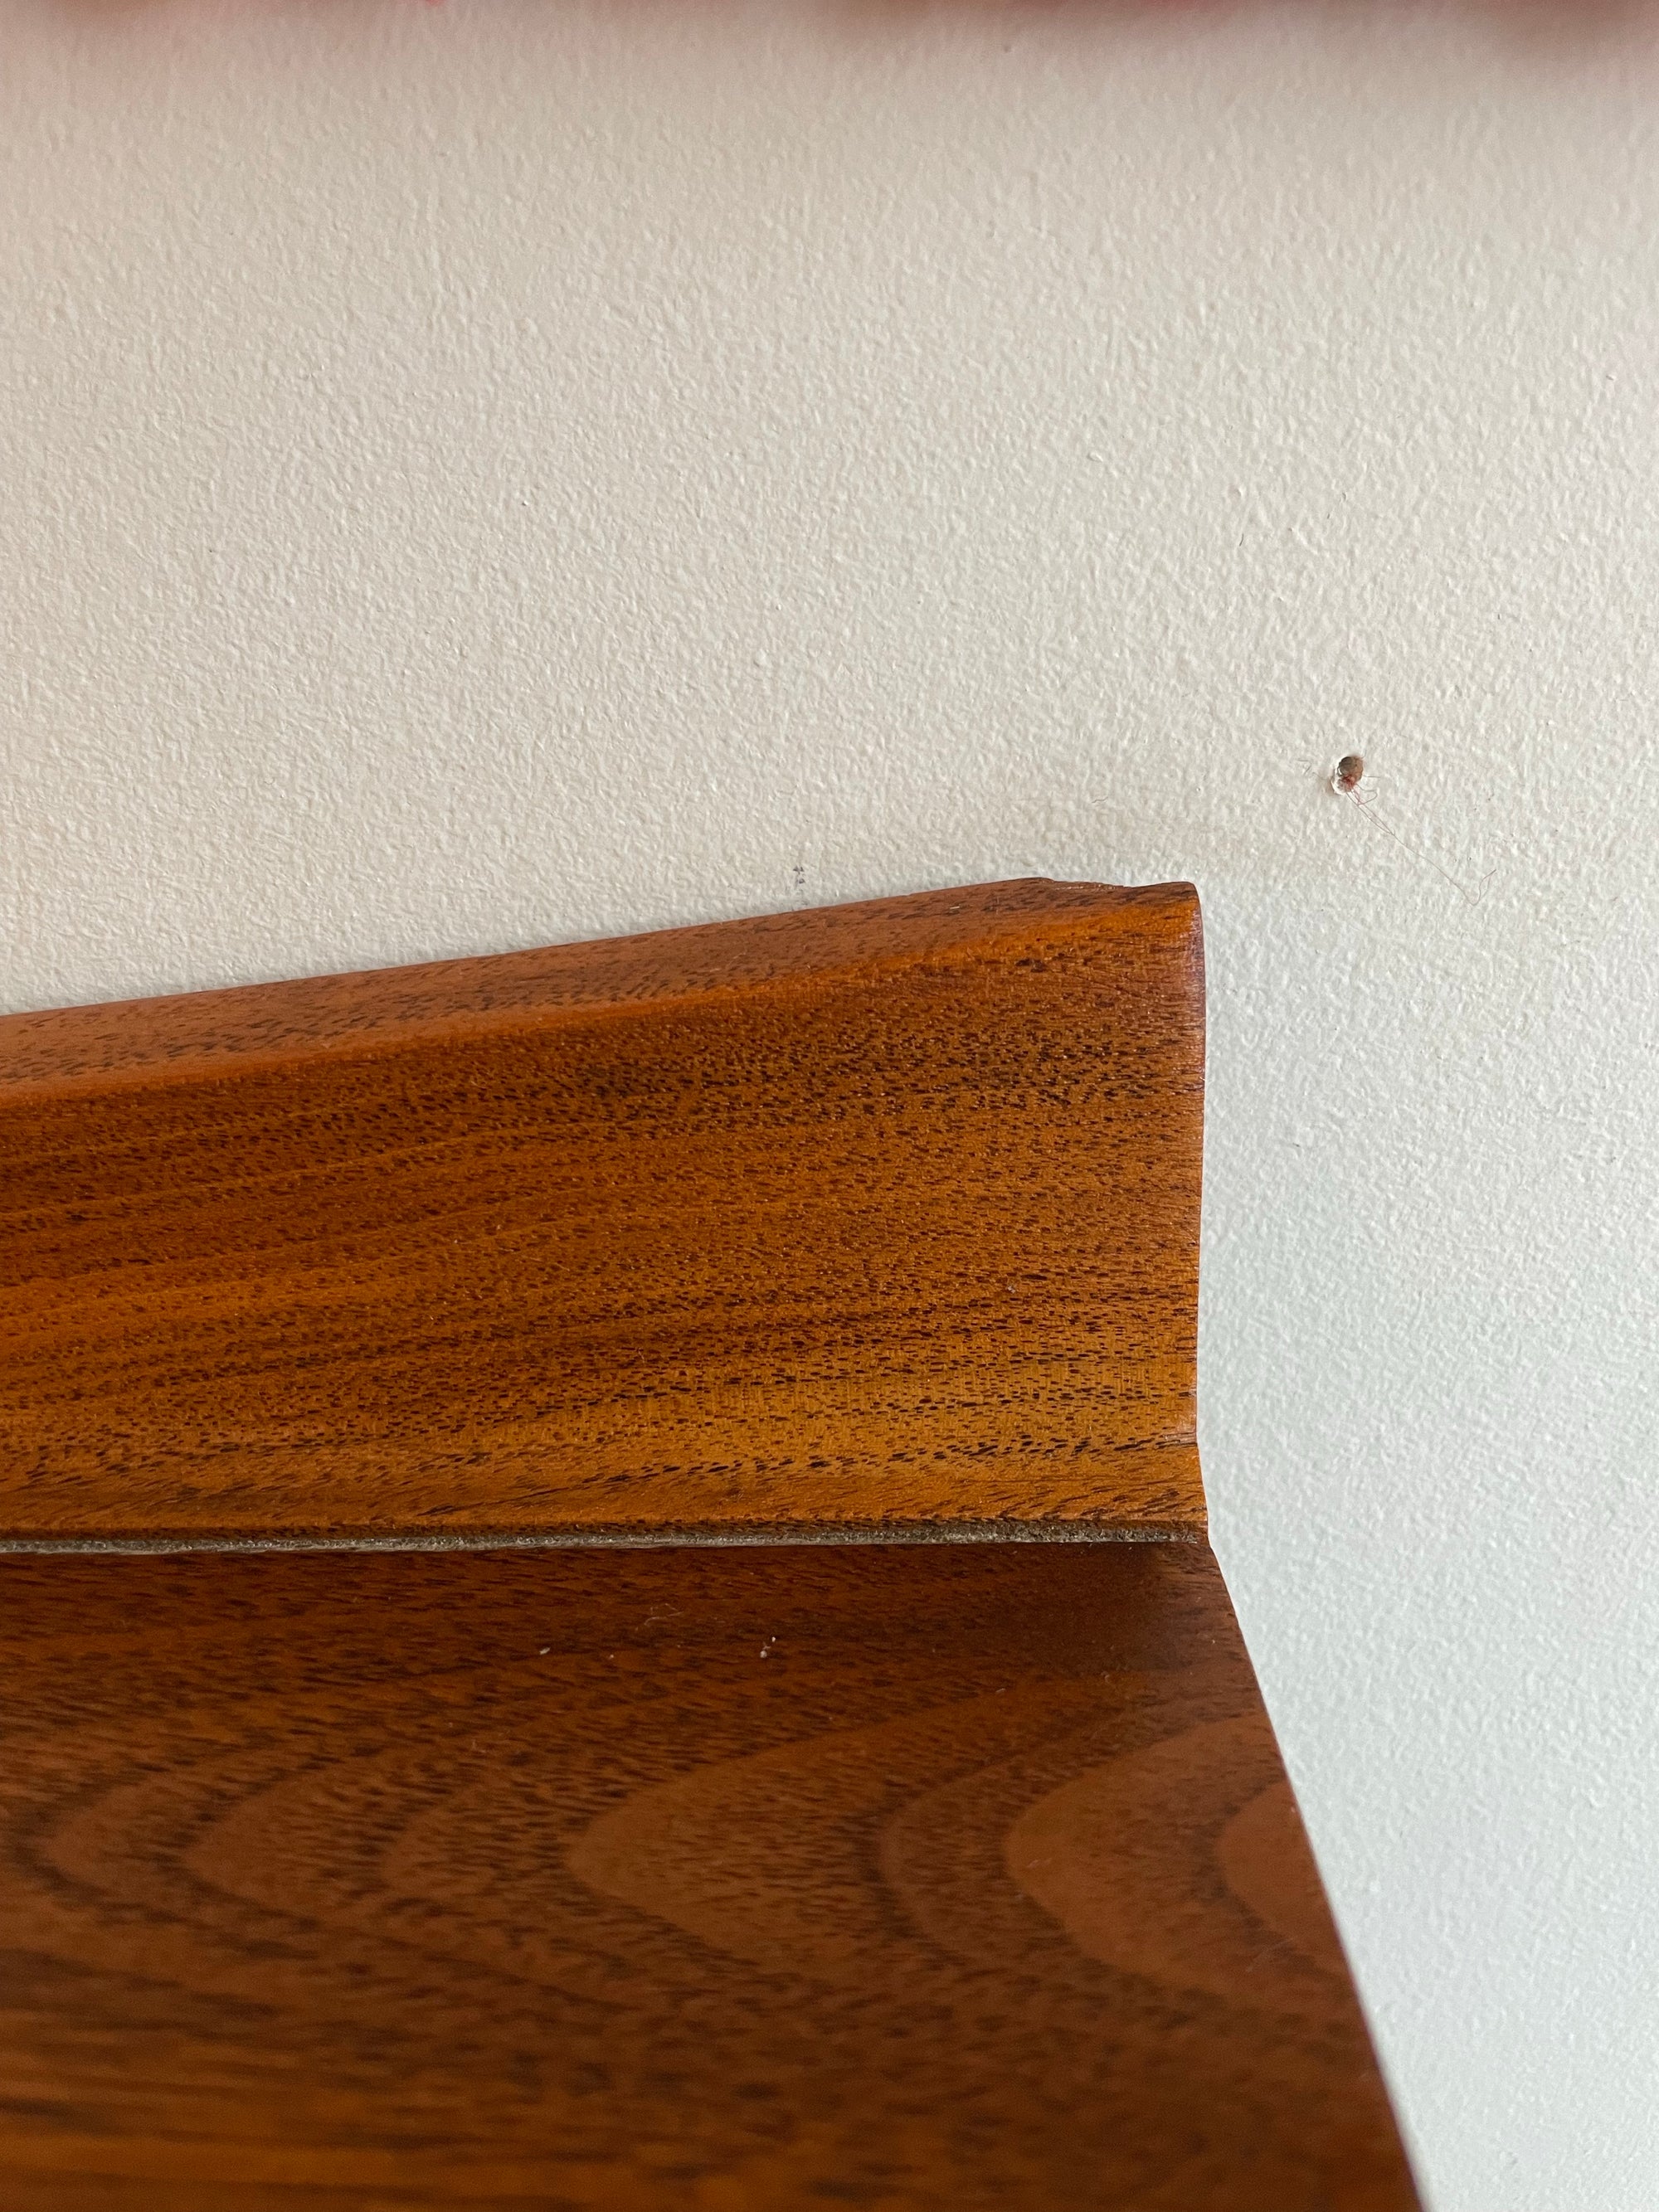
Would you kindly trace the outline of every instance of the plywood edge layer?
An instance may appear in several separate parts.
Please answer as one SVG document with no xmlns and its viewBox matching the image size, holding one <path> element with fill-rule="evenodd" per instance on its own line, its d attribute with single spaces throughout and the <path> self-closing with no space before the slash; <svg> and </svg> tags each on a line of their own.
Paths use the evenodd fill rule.
<svg viewBox="0 0 1659 2212">
<path fill-rule="evenodd" d="M 484 1553 L 536 1551 L 765 1548 L 826 1546 L 899 1548 L 915 1546 L 1177 1544 L 1208 1547 L 1208 1533 L 1201 1522 L 1133 1525 L 1007 1519 L 985 1522 L 860 1522 L 816 1524 L 797 1521 L 732 1525 L 563 1527 L 528 1532 L 351 1534 L 321 1528 L 256 1535 L 209 1534 L 33 1537 L 0 1534 L 0 1557 L 151 1557 L 337 1552 L 365 1553 Z"/>
</svg>

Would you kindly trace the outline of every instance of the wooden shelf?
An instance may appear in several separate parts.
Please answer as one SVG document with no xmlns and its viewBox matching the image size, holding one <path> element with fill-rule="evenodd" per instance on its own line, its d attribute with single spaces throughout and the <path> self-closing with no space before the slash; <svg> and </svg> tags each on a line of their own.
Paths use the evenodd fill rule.
<svg viewBox="0 0 1659 2212">
<path fill-rule="evenodd" d="M 1198 906 L 1190 890 L 1019 884 L 542 953 L 0 1022 L 0 2203 L 11 2212 L 1406 2212 L 1416 2202 L 1363 2021 L 1204 1526 L 1193 1419 L 1203 1018 Z"/>
<path fill-rule="evenodd" d="M 1121 2205 L 1138 2212 L 1381 2212 L 1413 2203 L 1364 2033 L 1225 1595 L 1205 1546 L 1109 1542 L 16 1561 L 5 1570 L 0 1648 L 12 1727 L 6 1762 L 3 2200 L 12 2212 L 286 2212 L 289 2207 L 893 2208 L 1009 2212 Z"/>
</svg>

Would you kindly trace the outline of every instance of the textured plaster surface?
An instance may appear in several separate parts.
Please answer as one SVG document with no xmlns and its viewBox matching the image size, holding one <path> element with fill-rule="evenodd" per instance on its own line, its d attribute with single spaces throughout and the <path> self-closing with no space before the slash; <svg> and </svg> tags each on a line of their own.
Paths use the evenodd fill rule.
<svg viewBox="0 0 1659 2212">
<path fill-rule="evenodd" d="M 1646 17 L 1318 6 L 1158 12 L 869 4 L 78 5 L 0 0 L 0 1004 L 20 1008 L 483 950 L 1018 873 L 1200 883 L 1209 927 L 1212 1041 L 1202 1395 L 1216 1532 L 1436 2212 L 1652 2212 L 1659 2203 L 1659 1563 L 1655 1401 L 1659 982 L 1659 40 Z M 1318 771 L 1356 746 L 1387 829 L 1322 788 Z"/>
</svg>

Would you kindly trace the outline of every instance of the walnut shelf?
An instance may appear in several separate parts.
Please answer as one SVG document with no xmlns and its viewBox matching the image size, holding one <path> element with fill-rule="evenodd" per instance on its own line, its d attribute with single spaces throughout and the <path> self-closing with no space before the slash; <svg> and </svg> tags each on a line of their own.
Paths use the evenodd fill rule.
<svg viewBox="0 0 1659 2212">
<path fill-rule="evenodd" d="M 1205 1528 L 1193 1425 L 1204 991 L 1194 894 L 1028 882 L 535 953 L 0 1021 L 0 2201 L 9 2212 L 1407 2212 L 1416 2200 L 1356 1999 Z"/>
</svg>

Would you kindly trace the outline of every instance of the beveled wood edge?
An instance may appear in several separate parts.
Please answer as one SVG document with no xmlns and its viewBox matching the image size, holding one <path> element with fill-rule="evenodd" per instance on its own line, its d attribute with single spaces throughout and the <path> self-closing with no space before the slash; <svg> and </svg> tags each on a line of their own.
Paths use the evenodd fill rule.
<svg viewBox="0 0 1659 2212">
<path fill-rule="evenodd" d="M 497 1036 L 654 1016 L 665 1006 L 766 997 L 805 981 L 828 988 L 907 972 L 938 975 L 1006 963 L 1042 965 L 1045 940 L 1065 945 L 1079 930 L 1145 946 L 1181 983 L 1196 1012 L 1202 1095 L 1204 945 L 1198 892 L 1184 880 L 1128 887 L 1034 878 L 937 890 L 514 952 L 0 1018 L 0 1117 L 59 1098 L 208 1085 L 319 1060 L 372 1066 L 385 1056 Z M 425 1531 L 367 1526 L 159 1527 L 37 1534 L 0 1530 L 0 1553 L 15 1555 L 340 1550 L 408 1552 L 811 1543 L 1206 1541 L 1208 1516 L 1200 1510 L 1126 1523 L 1113 1508 L 961 1518 L 947 1510 L 924 1521 L 806 1518 L 481 1526 Z M 1179 1449 L 1199 1500 L 1204 1492 L 1194 1438 Z"/>
<path fill-rule="evenodd" d="M 983 960 L 1003 938 L 1024 943 L 1048 924 L 1060 936 L 1083 915 L 1144 935 L 1153 915 L 1186 939 L 1195 984 L 1203 988 L 1203 947 L 1199 894 L 1186 880 L 1133 886 L 1026 878 L 527 949 L 156 996 L 0 1014 L 0 1109 L 29 1097 L 124 1083 L 210 1077 L 315 1055 L 357 1055 L 519 1027 L 650 1010 L 662 1002 L 747 994 L 810 976 L 870 975 L 928 963 Z"/>
</svg>

